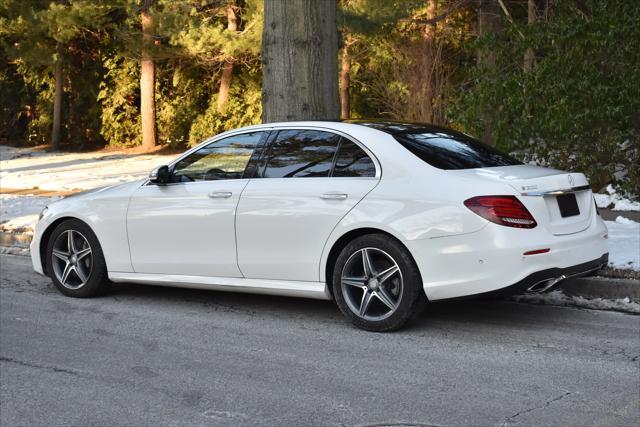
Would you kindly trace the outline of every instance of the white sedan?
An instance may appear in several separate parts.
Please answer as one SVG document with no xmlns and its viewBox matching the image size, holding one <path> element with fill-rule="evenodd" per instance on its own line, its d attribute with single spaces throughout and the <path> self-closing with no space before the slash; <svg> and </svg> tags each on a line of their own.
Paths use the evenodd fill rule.
<svg viewBox="0 0 640 427">
<path fill-rule="evenodd" d="M 377 331 L 395 330 L 421 311 L 425 302 L 482 294 L 544 291 L 566 277 L 590 274 L 608 262 L 607 230 L 598 213 L 585 175 L 526 165 L 461 133 L 437 126 L 386 122 L 294 122 L 251 126 L 220 134 L 191 149 L 170 164 L 155 169 L 147 179 L 81 193 L 53 203 L 43 210 L 30 248 L 35 271 L 49 276 L 64 295 L 87 298 L 103 291 L 110 281 L 271 294 L 335 300 L 342 313 L 360 328 Z"/>
</svg>

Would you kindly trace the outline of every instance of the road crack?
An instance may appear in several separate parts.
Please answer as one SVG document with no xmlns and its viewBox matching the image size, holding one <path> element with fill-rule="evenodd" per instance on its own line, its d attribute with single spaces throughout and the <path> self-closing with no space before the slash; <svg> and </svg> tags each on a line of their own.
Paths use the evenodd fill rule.
<svg viewBox="0 0 640 427">
<path fill-rule="evenodd" d="M 84 374 L 83 372 L 70 369 L 53 366 L 42 365 L 30 362 L 24 361 L 9 357 L 4 356 L 0 356 L 0 362 L 7 362 L 38 369 L 44 369 L 49 370 L 60 373 L 64 373 L 73 375 L 78 376 L 83 376 Z"/>
<path fill-rule="evenodd" d="M 502 427 L 506 426 L 514 419 L 519 416 L 533 411 L 538 409 L 542 409 L 547 407 L 551 405 L 551 404 L 560 400 L 571 394 L 571 392 L 566 392 L 561 395 L 547 401 L 542 405 L 527 409 L 516 413 L 506 418 L 500 425 Z"/>
</svg>

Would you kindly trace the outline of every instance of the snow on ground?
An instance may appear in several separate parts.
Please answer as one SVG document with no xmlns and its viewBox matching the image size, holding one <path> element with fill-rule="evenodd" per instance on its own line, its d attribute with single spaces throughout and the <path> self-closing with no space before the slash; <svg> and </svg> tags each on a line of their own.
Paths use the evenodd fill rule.
<svg viewBox="0 0 640 427">
<path fill-rule="evenodd" d="M 31 231 L 38 219 L 38 216 L 42 209 L 50 203 L 60 198 L 59 196 L 48 197 L 29 195 L 22 195 L 0 194 L 0 230 L 4 231 L 21 230 L 25 229 Z"/>
<path fill-rule="evenodd" d="M 618 215 L 615 221 L 604 221 L 608 229 L 609 251 L 609 265 L 615 268 L 640 270 L 640 223 L 631 220 Z"/>
<path fill-rule="evenodd" d="M 606 194 L 594 194 L 597 206 L 600 208 L 608 208 L 613 206 L 612 211 L 640 211 L 640 202 L 630 200 L 619 195 L 615 190 L 611 184 L 606 189 Z"/>
<path fill-rule="evenodd" d="M 153 168 L 170 162 L 178 156 L 174 155 L 134 154 L 125 152 L 51 153 L 31 148 L 17 148 L 5 146 L 0 146 L 0 187 L 7 189 L 31 189 L 35 188 L 52 191 L 68 191 L 89 189 L 133 180 L 147 176 Z"/>
<path fill-rule="evenodd" d="M 561 306 L 575 306 L 583 308 L 606 310 L 614 310 L 637 314 L 640 314 L 640 304 L 632 301 L 628 298 L 611 300 L 599 298 L 589 299 L 578 296 L 568 296 L 558 289 L 547 293 L 535 294 L 529 294 L 514 296 L 512 299 L 519 302 L 534 303 Z"/>
</svg>

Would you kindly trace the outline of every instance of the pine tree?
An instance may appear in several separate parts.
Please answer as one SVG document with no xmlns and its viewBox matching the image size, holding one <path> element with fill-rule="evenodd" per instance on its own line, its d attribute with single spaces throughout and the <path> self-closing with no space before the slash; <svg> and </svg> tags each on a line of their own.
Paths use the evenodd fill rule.
<svg viewBox="0 0 640 427">
<path fill-rule="evenodd" d="M 58 149 L 62 138 L 63 119 L 72 113 L 71 105 L 63 106 L 63 100 L 77 100 L 89 91 L 74 93 L 69 82 L 70 70 L 74 61 L 93 61 L 89 56 L 85 58 L 84 53 L 96 49 L 102 38 L 102 31 L 109 26 L 109 12 L 113 9 L 107 4 L 97 4 L 89 0 L 63 1 L 52 2 L 44 0 L 35 0 L 27 2 L 19 0 L 0 0 L 0 34 L 3 40 L 3 47 L 7 55 L 17 66 L 17 70 L 24 77 L 26 84 L 41 85 L 38 95 L 37 118 L 36 123 L 50 125 L 51 144 L 53 149 Z M 78 67 L 85 67 L 87 63 L 80 63 Z M 53 109 L 53 114 L 47 111 L 48 107 Z M 68 125 L 68 131 L 74 126 Z M 67 131 L 67 140 L 71 139 Z"/>
<path fill-rule="evenodd" d="M 339 120 L 340 110 L 338 95 L 338 69 L 337 65 L 338 47 L 338 35 L 336 23 L 337 1 L 333 0 L 318 1 L 312 0 L 295 0 L 287 1 L 265 0 L 263 39 L 262 44 L 263 80 L 262 102 L 263 108 L 263 122 L 299 120 Z"/>
<path fill-rule="evenodd" d="M 142 0 L 140 7 L 140 18 L 142 29 L 142 51 L 140 79 L 141 112 L 142 134 L 142 146 L 147 149 L 152 149 L 156 144 L 157 132 L 156 125 L 155 84 L 155 64 L 151 51 L 154 41 L 154 26 L 152 8 L 155 0 Z"/>
<path fill-rule="evenodd" d="M 351 116 L 351 78 L 354 55 L 364 56 L 362 52 L 358 52 L 358 48 L 362 46 L 365 53 L 367 48 L 366 43 L 377 37 L 390 36 L 388 27 L 409 16 L 416 7 L 413 2 L 400 3 L 390 2 L 386 0 L 341 0 L 338 20 L 338 24 L 341 35 L 340 70 L 339 78 L 341 117 L 348 120 Z"/>
</svg>

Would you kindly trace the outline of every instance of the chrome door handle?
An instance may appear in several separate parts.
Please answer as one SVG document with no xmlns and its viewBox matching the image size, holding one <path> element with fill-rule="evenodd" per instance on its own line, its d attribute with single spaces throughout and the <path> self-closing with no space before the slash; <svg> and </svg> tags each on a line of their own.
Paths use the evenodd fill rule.
<svg viewBox="0 0 640 427">
<path fill-rule="evenodd" d="M 333 200 L 343 200 L 347 199 L 348 195 L 344 193 L 325 193 L 320 196 L 322 199 Z"/>
<path fill-rule="evenodd" d="M 211 198 L 228 198 L 232 196 L 232 192 L 227 192 L 221 191 L 223 192 L 212 192 L 207 195 Z"/>
</svg>

